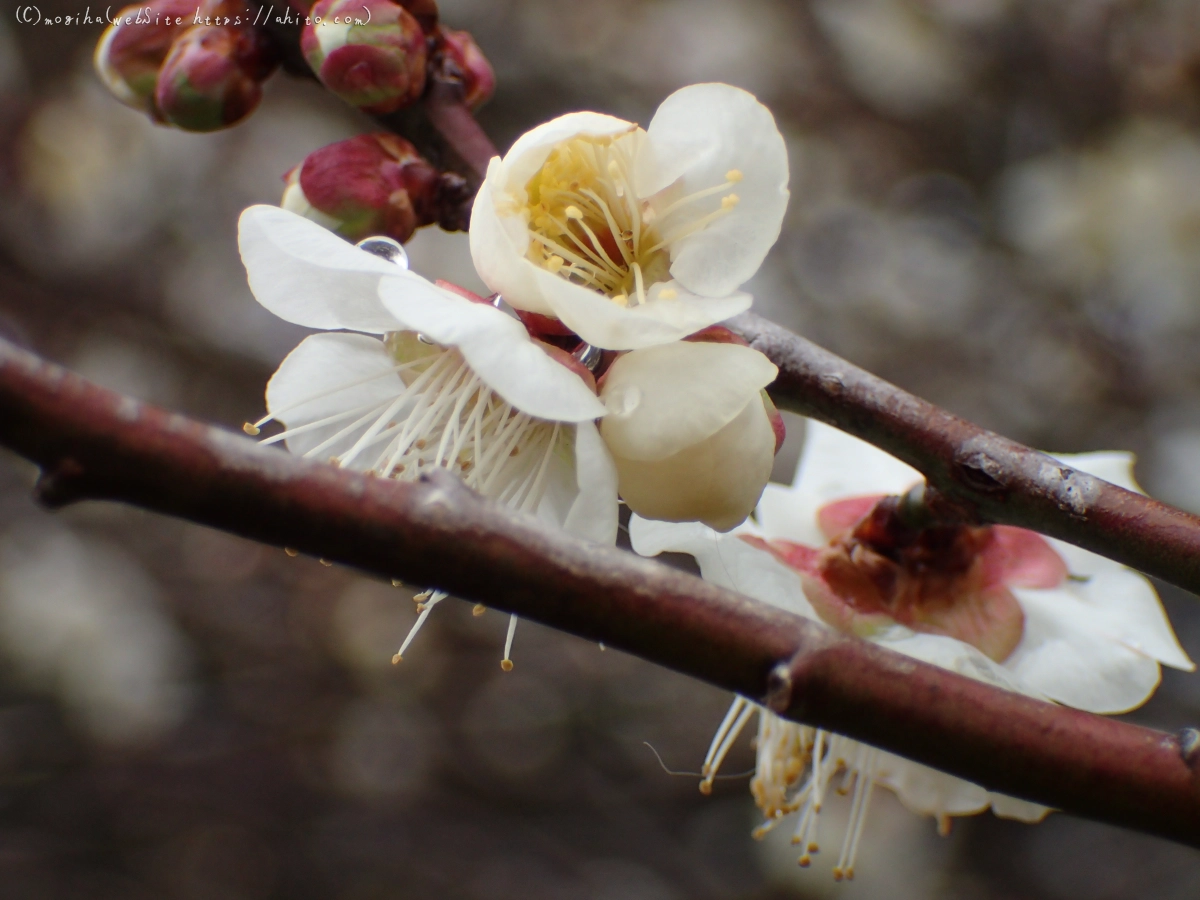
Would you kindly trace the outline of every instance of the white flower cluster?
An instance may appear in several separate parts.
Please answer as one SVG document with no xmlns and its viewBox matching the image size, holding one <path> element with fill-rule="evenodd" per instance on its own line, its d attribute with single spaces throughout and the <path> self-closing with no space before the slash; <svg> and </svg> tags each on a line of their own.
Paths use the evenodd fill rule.
<svg viewBox="0 0 1200 900">
<path fill-rule="evenodd" d="M 779 232 L 788 196 L 787 152 L 770 112 L 747 93 L 727 85 L 706 84 L 682 89 L 664 101 L 647 130 L 611 117 L 582 112 L 562 117 L 523 136 L 503 159 L 494 159 L 474 206 L 470 242 L 477 269 L 497 295 L 494 303 L 442 282 L 434 284 L 360 247 L 352 247 L 316 223 L 275 206 L 246 209 L 240 224 L 240 248 L 255 298 L 279 317 L 317 330 L 284 361 L 267 388 L 268 416 L 248 429 L 253 433 L 271 419 L 287 425 L 269 441 L 285 441 L 291 451 L 385 477 L 414 478 L 431 467 L 446 468 L 491 499 L 602 544 L 616 541 L 618 496 L 642 515 L 732 529 L 752 511 L 768 479 L 782 424 L 763 390 L 776 376 L 776 366 L 714 324 L 750 306 L 750 296 L 736 289 L 756 271 Z M 409 642 L 443 593 L 426 592 Z M 502 665 L 511 669 L 512 619 Z M 498 309 L 500 296 L 518 317 Z"/>
<path fill-rule="evenodd" d="M 252 291 L 263 305 L 284 319 L 318 330 L 288 356 L 267 386 L 268 415 L 248 432 L 276 419 L 287 427 L 267 441 L 285 441 L 290 451 L 384 477 L 411 479 L 430 469 L 444 468 L 490 499 L 601 544 L 616 541 L 618 497 L 630 507 L 632 546 L 646 556 L 672 550 L 692 554 L 708 580 L 929 663 L 1011 690 L 1096 712 L 1122 712 L 1143 703 L 1158 685 L 1160 664 L 1191 669 L 1147 580 L 1115 563 L 1017 528 L 948 526 L 901 530 L 886 517 L 895 499 L 921 480 L 918 473 L 870 446 L 813 422 L 793 487 L 766 486 L 783 425 L 765 393 L 777 367 L 718 324 L 752 303 L 740 287 L 754 274 L 778 235 L 788 197 L 787 151 L 770 113 L 748 93 L 726 85 L 703 84 L 677 91 L 662 104 L 647 129 L 594 112 L 565 115 L 522 136 L 504 158 L 493 159 L 473 209 L 469 239 L 476 268 L 496 296 L 489 301 L 443 282 L 432 283 L 282 208 L 252 207 L 241 218 L 240 244 Z M 770 830 L 792 814 L 803 866 L 818 849 L 819 812 L 837 774 L 853 792 L 850 821 L 833 875 L 851 878 L 873 787 L 883 784 L 913 810 L 939 820 L 992 808 L 999 815 L 1037 822 L 1049 810 L 963 781 L 836 734 L 784 720 L 739 697 L 712 740 L 701 787 L 708 790 L 732 744 L 757 711 L 758 769 L 751 787 Z M 1105 453 L 1072 458 L 1071 464 L 1134 490 L 1129 455 Z M 418 596 L 420 615 L 397 660 L 444 592 Z M 502 665 L 509 669 L 515 617 L 511 617 Z"/>
</svg>

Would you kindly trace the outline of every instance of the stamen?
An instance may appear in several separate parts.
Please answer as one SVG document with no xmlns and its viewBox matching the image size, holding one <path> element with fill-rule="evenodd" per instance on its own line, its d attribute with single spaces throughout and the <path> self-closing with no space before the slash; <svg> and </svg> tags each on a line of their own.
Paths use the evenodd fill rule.
<svg viewBox="0 0 1200 900">
<path fill-rule="evenodd" d="M 422 627 L 432 610 L 440 601 L 448 596 L 445 592 L 437 591 L 432 593 L 431 597 L 428 602 L 424 604 L 417 619 L 398 651 L 392 658 L 393 665 L 402 662 L 403 654 L 411 644 Z"/>
<path fill-rule="evenodd" d="M 513 663 L 511 659 L 511 653 L 512 645 L 518 620 L 518 616 L 514 614 L 510 616 L 504 651 L 504 656 L 500 664 L 503 671 L 508 672 L 512 671 L 513 667 Z"/>
<path fill-rule="evenodd" d="M 705 765 L 701 770 L 706 772 L 706 778 L 701 782 L 700 789 L 702 793 L 707 794 L 711 793 L 713 780 L 727 754 L 756 708 L 753 704 L 743 701 L 744 707 L 729 729 L 715 753 L 710 749 L 711 759 L 706 756 Z"/>
</svg>

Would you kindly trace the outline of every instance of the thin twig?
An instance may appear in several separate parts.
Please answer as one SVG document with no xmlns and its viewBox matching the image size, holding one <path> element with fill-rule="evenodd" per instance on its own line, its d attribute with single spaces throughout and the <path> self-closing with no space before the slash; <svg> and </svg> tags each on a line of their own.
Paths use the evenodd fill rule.
<svg viewBox="0 0 1200 900">
<path fill-rule="evenodd" d="M 532 520 L 485 501 L 441 470 L 415 483 L 376 479 L 314 463 L 108 391 L 0 340 L 0 442 L 41 466 L 40 498 L 52 507 L 85 499 L 118 500 L 349 565 L 367 572 L 438 588 L 643 657 L 745 696 L 762 700 L 785 715 L 846 734 L 1006 793 L 1200 847 L 1200 739 L 1189 729 L 1178 737 L 1014 695 L 890 652 L 634 555 L 544 530 Z"/>
<path fill-rule="evenodd" d="M 906 392 L 754 313 L 744 313 L 726 324 L 779 366 L 779 378 L 768 390 L 778 407 L 821 420 L 878 446 L 920 471 L 958 516 L 980 522 L 1014 525 L 1052 536 L 1123 563 L 1200 595 L 1200 518 L 1073 469 L 1044 454 L 975 425 Z"/>
</svg>

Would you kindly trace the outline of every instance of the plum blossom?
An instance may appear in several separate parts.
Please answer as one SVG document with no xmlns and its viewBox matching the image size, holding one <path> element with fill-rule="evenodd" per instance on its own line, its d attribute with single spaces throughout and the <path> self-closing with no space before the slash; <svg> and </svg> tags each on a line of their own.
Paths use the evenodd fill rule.
<svg viewBox="0 0 1200 900">
<path fill-rule="evenodd" d="M 617 466 L 620 496 L 633 511 L 647 518 L 675 521 L 700 521 L 722 532 L 735 527 L 754 509 L 770 475 L 782 423 L 763 390 L 777 375 L 777 368 L 759 351 L 733 343 L 681 341 L 621 354 L 602 378 L 601 397 L 609 411 L 599 428 Z"/>
<path fill-rule="evenodd" d="M 285 359 L 266 387 L 267 416 L 246 428 L 253 435 L 267 422 L 277 420 L 287 428 L 265 442 L 284 441 L 291 452 L 384 477 L 412 479 L 437 466 L 451 471 L 482 495 L 583 537 L 611 545 L 617 526 L 616 471 L 593 420 L 605 414 L 590 373 L 559 349 L 532 340 L 521 322 L 479 298 L 444 283 L 434 284 L 392 262 L 350 244 L 311 221 L 280 208 L 257 206 L 247 209 L 240 219 L 239 244 L 253 294 L 264 307 L 290 322 L 317 329 Z M 418 594 L 420 616 L 396 657 L 397 661 L 445 592 Z M 509 670 L 516 616 L 510 622 L 502 666 Z"/>
<path fill-rule="evenodd" d="M 675 525 L 634 518 L 630 525 L 634 549 L 646 556 L 672 550 L 693 554 L 708 580 L 913 657 L 1004 688 L 1101 714 L 1127 711 L 1146 701 L 1160 682 L 1160 663 L 1189 671 L 1195 667 L 1177 641 L 1151 584 L 1137 572 L 1087 551 L 1016 528 L 942 526 L 908 531 L 889 518 L 899 496 L 921 482 L 920 473 L 872 446 L 819 423 L 809 421 L 805 449 L 792 487 L 767 485 L 754 520 L 723 536 L 697 524 Z M 703 766 L 705 792 L 737 736 L 758 711 L 757 768 L 751 789 L 766 820 L 758 832 L 770 830 L 795 813 L 794 842 L 801 846 L 800 864 L 806 867 L 819 847 L 819 812 L 835 775 L 844 772 L 843 789 L 853 784 L 850 819 L 833 875 L 850 879 L 874 785 L 891 788 L 914 813 L 935 816 L 944 833 L 952 816 L 979 813 L 990 806 L 998 816 L 1038 822 L 1049 809 L 999 794 L 837 734 L 787 721 L 743 698 L 736 698 L 715 736 Z M 1059 457 L 1072 466 L 1135 491 L 1130 453 L 1106 452 Z"/>
<path fill-rule="evenodd" d="M 699 84 L 683 88 L 665 99 L 645 130 L 630 122 L 593 112 L 572 113 L 547 122 L 522 136 L 503 158 L 493 158 L 473 209 L 470 233 L 472 254 L 483 280 L 515 307 L 560 320 L 589 344 L 610 350 L 632 350 L 675 341 L 747 309 L 752 297 L 738 290 L 757 270 L 779 233 L 789 194 L 787 150 L 770 112 L 746 91 L 723 84 Z"/>
</svg>

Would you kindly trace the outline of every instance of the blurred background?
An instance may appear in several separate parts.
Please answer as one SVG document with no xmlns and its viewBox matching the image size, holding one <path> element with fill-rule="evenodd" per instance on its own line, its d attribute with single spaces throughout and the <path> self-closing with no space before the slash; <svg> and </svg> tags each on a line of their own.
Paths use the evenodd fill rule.
<svg viewBox="0 0 1200 900">
<path fill-rule="evenodd" d="M 50 516 L 30 501 L 33 468 L 6 454 L 0 457 L 0 897 L 216 900 L 438 898 L 974 898 L 1195 898 L 1200 891 L 1200 852 L 1056 814 L 1036 828 L 983 816 L 958 820 L 948 839 L 877 791 L 853 885 L 834 886 L 827 859 L 801 871 L 786 843 L 751 841 L 756 815 L 744 778 L 719 781 L 711 798 L 698 794 L 695 778 L 666 775 L 644 741 L 674 769 L 695 770 L 730 697 L 635 659 L 526 623 L 517 633 L 514 673 L 499 670 L 505 617 L 449 602 L 439 608 L 400 667 L 389 660 L 415 616 L 409 592 L 191 525 L 97 503 Z M 1152 494 L 1200 512 L 1200 0 L 657 0 L 441 0 L 444 21 L 472 31 L 496 67 L 500 88 L 480 119 L 502 149 L 530 126 L 570 109 L 596 109 L 646 123 L 663 96 L 689 82 L 720 79 L 752 90 L 775 112 L 792 154 L 792 202 L 781 239 L 751 286 L 758 310 L 908 389 L 1014 439 L 1054 451 L 1124 448 L 1139 453 L 1139 477 Z M 272 318 L 251 299 L 235 249 L 235 218 L 246 204 L 279 201 L 282 174 L 316 148 L 371 127 L 315 84 L 276 74 L 259 111 L 238 128 L 205 137 L 154 126 L 104 93 L 89 67 L 98 26 L 18 24 L 9 0 L 0 19 L 0 331 L 104 385 L 233 428 L 262 414 L 264 381 L 304 332 Z M 1200 678 L 1167 670 L 1158 696 L 1131 719 L 1171 730 L 1200 721 Z M 425 229 L 410 246 L 416 270 L 476 286 L 463 236 Z M 1167 587 L 1162 598 L 1186 650 L 1200 659 L 1200 604 Z M 85 0 L 40 0 L 43 16 L 82 14 Z M 734 774 L 754 764 L 745 738 L 723 769 Z M 846 811 L 832 805 L 825 835 L 832 846 Z M 791 441 L 776 472 L 789 481 L 798 446 Z"/>
</svg>

